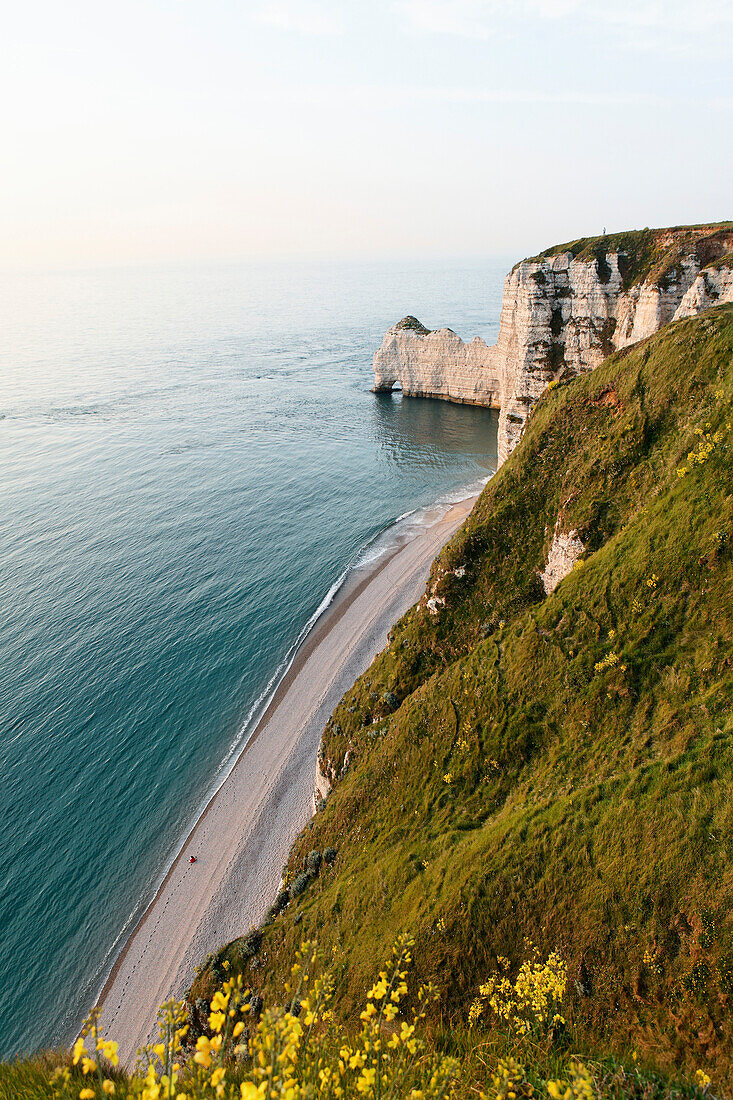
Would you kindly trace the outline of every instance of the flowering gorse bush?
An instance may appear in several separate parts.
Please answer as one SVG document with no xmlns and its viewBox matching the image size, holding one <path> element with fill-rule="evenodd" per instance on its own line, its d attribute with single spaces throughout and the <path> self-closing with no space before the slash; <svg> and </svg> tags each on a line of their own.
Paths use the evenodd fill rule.
<svg viewBox="0 0 733 1100">
<path fill-rule="evenodd" d="M 568 1080 L 547 1080 L 546 1085 L 549 1096 L 554 1100 L 594 1100 L 595 1095 L 592 1078 L 586 1066 L 581 1062 L 572 1061 L 570 1065 L 570 1071 Z"/>
<path fill-rule="evenodd" d="M 724 438 L 724 433 L 720 429 L 713 433 L 696 427 L 693 433 L 699 437 L 697 448 L 687 454 L 686 462 L 677 467 L 677 476 L 681 478 L 692 468 L 696 465 L 702 465 Z M 709 428 L 711 424 L 706 424 L 705 429 Z"/>
<path fill-rule="evenodd" d="M 545 962 L 536 957 L 522 963 L 514 981 L 508 975 L 509 961 L 501 957 L 497 960 L 501 971 L 480 986 L 480 997 L 475 1000 L 469 1010 L 469 1024 L 474 1025 L 482 1015 L 486 1006 L 501 1021 L 507 1024 L 519 1036 L 545 1037 L 557 1026 L 565 1023 L 561 1010 L 567 984 L 567 966 L 557 952 L 552 952 Z"/>
<path fill-rule="evenodd" d="M 407 994 L 407 976 L 414 941 L 406 935 L 399 938 L 386 965 L 367 994 L 356 1037 L 346 1035 L 329 1007 L 335 985 L 328 971 L 314 978 L 319 954 L 310 942 L 303 943 L 291 971 L 286 1006 L 264 1010 L 256 1024 L 250 1010 L 251 997 L 239 975 L 226 980 L 210 1001 L 207 1034 L 198 1037 L 193 1053 L 183 1046 L 187 1031 L 184 1005 L 171 1000 L 159 1012 L 159 1040 L 141 1049 L 135 1074 L 117 1084 L 104 1075 L 101 1059 L 86 1052 L 91 1050 L 116 1066 L 118 1046 L 102 1038 L 96 1014 L 92 1015 L 74 1048 L 73 1061 L 83 1072 L 64 1070 L 57 1075 L 54 1094 L 61 1100 L 91 1100 L 109 1095 L 147 1100 L 338 1100 L 352 1097 L 365 1100 L 442 1100 L 453 1094 L 459 1068 L 457 1060 L 432 1053 L 418 1031 L 436 991 L 430 985 L 418 989 L 415 1006 L 407 1016 L 400 1007 Z"/>
</svg>

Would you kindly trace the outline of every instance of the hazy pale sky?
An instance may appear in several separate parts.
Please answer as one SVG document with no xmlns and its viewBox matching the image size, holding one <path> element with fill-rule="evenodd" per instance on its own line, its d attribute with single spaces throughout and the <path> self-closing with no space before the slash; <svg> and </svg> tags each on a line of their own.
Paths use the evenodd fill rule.
<svg viewBox="0 0 733 1100">
<path fill-rule="evenodd" d="M 271 256 L 398 256 L 508 252 L 520 257 L 567 238 L 608 230 L 733 218 L 733 0 L 250 0 L 67 0 L 26 0 L 5 6 L 0 51 L 0 197 L 1 265 L 26 267 Z"/>
</svg>

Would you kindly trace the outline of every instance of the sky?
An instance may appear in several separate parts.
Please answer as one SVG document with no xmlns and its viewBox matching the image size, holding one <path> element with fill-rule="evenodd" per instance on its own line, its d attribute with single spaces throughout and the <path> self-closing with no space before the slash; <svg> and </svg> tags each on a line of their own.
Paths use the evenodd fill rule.
<svg viewBox="0 0 733 1100">
<path fill-rule="evenodd" d="M 733 219 L 733 0 L 268 0 L 125 0 L 28 0 L 5 6 L 0 49 L 0 263 L 5 269 L 258 258 L 528 255 L 559 241 L 616 229 Z"/>
</svg>

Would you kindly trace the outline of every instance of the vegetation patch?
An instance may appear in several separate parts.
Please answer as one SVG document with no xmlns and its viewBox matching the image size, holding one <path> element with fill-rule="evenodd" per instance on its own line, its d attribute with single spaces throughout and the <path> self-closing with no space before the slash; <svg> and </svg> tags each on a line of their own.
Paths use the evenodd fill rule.
<svg viewBox="0 0 733 1100">
<path fill-rule="evenodd" d="M 644 229 L 584 238 L 551 247 L 523 262 L 539 262 L 568 251 L 576 261 L 595 262 L 601 283 L 609 282 L 611 270 L 606 258 L 611 253 L 618 253 L 620 270 L 625 290 L 642 281 L 657 283 L 671 278 L 675 267 L 684 255 L 695 254 L 702 266 L 723 262 L 722 254 L 729 254 L 733 243 L 733 221 L 687 226 L 681 226 L 664 229 Z"/>
</svg>

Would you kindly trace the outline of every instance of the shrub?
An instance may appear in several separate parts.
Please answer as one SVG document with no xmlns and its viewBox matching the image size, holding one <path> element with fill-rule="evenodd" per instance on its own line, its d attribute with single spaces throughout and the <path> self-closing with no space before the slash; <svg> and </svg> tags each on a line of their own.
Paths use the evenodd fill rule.
<svg viewBox="0 0 733 1100">
<path fill-rule="evenodd" d="M 290 900 L 290 895 L 287 888 L 284 888 L 279 891 L 273 904 L 276 909 L 281 912 L 285 909 Z"/>
<path fill-rule="evenodd" d="M 308 853 L 305 862 L 305 869 L 307 874 L 311 877 L 316 877 L 319 872 L 322 860 L 321 852 L 313 850 Z"/>
<path fill-rule="evenodd" d="M 383 696 L 384 703 L 393 711 L 399 706 L 399 700 L 396 694 L 391 691 L 386 691 Z"/>
<path fill-rule="evenodd" d="M 250 958 L 256 955 L 262 943 L 262 932 L 258 929 L 253 929 L 243 937 L 241 943 L 241 953 L 243 958 Z"/>
<path fill-rule="evenodd" d="M 491 1011 L 518 1035 L 544 1038 L 565 1023 L 561 1010 L 567 984 L 567 965 L 557 952 L 552 952 L 544 962 L 536 954 L 534 959 L 523 962 L 514 982 L 506 975 L 510 964 L 506 958 L 499 958 L 500 973 L 489 978 L 480 988 L 481 998 L 485 998 Z M 469 1022 L 473 1023 L 481 1016 L 483 1006 L 480 999 L 476 999 L 472 1005 L 469 1014 Z"/>
<path fill-rule="evenodd" d="M 334 864 L 337 857 L 337 850 L 334 846 L 330 846 L 325 849 L 323 854 L 324 862 L 329 866 Z"/>
<path fill-rule="evenodd" d="M 309 883 L 309 877 L 306 873 L 302 872 L 296 876 L 291 885 L 289 890 L 291 898 L 295 898 L 303 894 Z"/>
</svg>

